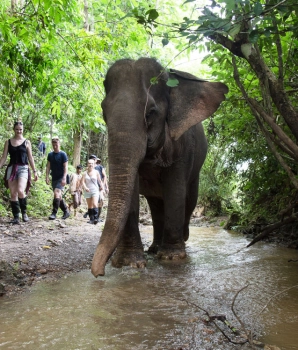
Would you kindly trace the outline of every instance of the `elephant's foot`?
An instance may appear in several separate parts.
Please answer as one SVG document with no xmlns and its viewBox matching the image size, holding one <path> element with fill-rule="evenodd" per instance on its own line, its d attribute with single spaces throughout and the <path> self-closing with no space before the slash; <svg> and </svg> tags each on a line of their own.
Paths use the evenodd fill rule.
<svg viewBox="0 0 298 350">
<path fill-rule="evenodd" d="M 130 266 L 136 268 L 145 268 L 146 266 L 146 261 L 143 250 L 137 249 L 131 249 L 117 248 L 117 249 L 113 256 L 111 260 L 113 266 L 119 268 L 125 266 Z"/>
<path fill-rule="evenodd" d="M 148 249 L 148 254 L 157 254 L 158 250 L 159 250 L 160 244 L 156 242 L 153 241 L 153 242 L 149 248 Z"/>
<path fill-rule="evenodd" d="M 157 253 L 157 258 L 163 260 L 181 260 L 186 258 L 186 253 L 184 245 L 183 247 L 172 246 L 172 247 L 166 246 L 168 247 L 160 247 L 160 248 Z"/>
</svg>

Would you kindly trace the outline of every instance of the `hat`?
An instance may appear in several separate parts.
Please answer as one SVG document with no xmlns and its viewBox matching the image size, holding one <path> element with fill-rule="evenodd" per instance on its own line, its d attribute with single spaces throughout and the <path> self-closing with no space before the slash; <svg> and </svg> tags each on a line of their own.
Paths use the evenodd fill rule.
<svg viewBox="0 0 298 350">
<path fill-rule="evenodd" d="M 97 159 L 97 156 L 93 154 L 89 156 L 89 159 Z"/>
</svg>

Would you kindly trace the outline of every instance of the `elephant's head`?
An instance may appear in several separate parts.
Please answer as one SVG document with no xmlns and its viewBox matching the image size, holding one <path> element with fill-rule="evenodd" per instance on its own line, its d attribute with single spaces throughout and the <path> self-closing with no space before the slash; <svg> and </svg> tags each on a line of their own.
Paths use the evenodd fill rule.
<svg viewBox="0 0 298 350">
<path fill-rule="evenodd" d="M 108 130 L 108 143 L 110 183 L 109 203 L 105 226 L 92 262 L 92 272 L 95 276 L 104 275 L 104 268 L 107 261 L 119 243 L 129 211 L 131 198 L 134 191 L 139 167 L 146 157 L 150 159 L 167 149 L 167 153 L 171 153 L 173 143 L 181 137 L 189 128 L 205 119 L 216 111 L 228 90 L 223 83 L 213 83 L 201 80 L 190 74 L 173 70 L 166 72 L 158 62 L 149 58 L 142 58 L 136 61 L 126 59 L 118 61 L 109 69 L 104 83 L 106 96 L 102 103 L 103 113 Z M 177 87 L 170 88 L 167 84 L 169 76 L 180 81 Z"/>
</svg>

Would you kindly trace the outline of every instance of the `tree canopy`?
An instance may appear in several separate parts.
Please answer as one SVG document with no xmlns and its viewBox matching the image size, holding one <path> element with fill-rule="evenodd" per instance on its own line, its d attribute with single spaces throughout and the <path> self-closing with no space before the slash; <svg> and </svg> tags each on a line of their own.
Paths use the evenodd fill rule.
<svg viewBox="0 0 298 350">
<path fill-rule="evenodd" d="M 75 164 L 88 153 L 90 135 L 105 135 L 105 128 L 100 105 L 103 95 L 102 81 L 110 64 L 119 58 L 147 56 L 157 57 L 164 65 L 179 69 L 179 55 L 200 55 L 203 59 L 201 67 L 189 66 L 191 72 L 209 79 L 223 81 L 229 86 L 230 92 L 226 101 L 215 115 L 205 122 L 210 151 L 202 174 L 201 201 L 206 206 L 213 207 L 214 212 L 239 210 L 248 221 L 264 219 L 267 223 L 278 220 L 285 215 L 296 214 L 298 183 L 297 177 L 298 145 L 297 82 L 298 6 L 295 0 L 221 0 L 201 1 L 189 0 L 177 4 L 167 1 L 158 2 L 87 0 L 3 0 L 0 5 L 0 47 L 1 51 L 0 74 L 0 114 L 2 143 L 10 135 L 13 120 L 22 119 L 29 137 L 34 138 L 41 133 L 49 139 L 52 134 L 59 134 L 65 142 L 64 147 Z"/>
</svg>

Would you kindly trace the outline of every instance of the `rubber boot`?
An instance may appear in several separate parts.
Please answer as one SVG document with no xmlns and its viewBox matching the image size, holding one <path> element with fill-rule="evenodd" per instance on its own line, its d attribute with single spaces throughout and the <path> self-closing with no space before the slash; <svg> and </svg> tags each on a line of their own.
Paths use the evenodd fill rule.
<svg viewBox="0 0 298 350">
<path fill-rule="evenodd" d="M 87 218 L 89 214 L 88 210 L 83 216 L 83 218 Z"/>
<path fill-rule="evenodd" d="M 98 222 L 104 222 L 102 221 L 104 220 L 100 219 L 100 215 L 102 210 L 102 207 L 98 208 Z"/>
<path fill-rule="evenodd" d="M 94 222 L 95 226 L 98 222 L 99 220 L 99 209 L 97 208 L 93 208 Z"/>
<path fill-rule="evenodd" d="M 89 219 L 88 223 L 93 224 L 94 224 L 94 218 L 93 207 L 92 209 L 88 209 L 88 213 L 90 220 Z"/>
<path fill-rule="evenodd" d="M 64 218 L 64 220 L 68 218 L 70 215 L 69 211 L 68 210 L 67 206 L 63 199 L 61 200 L 60 201 L 60 208 L 63 212 L 64 213 L 62 217 L 63 220 Z"/>
<path fill-rule="evenodd" d="M 26 212 L 27 210 L 27 197 L 23 198 L 19 198 L 19 203 L 22 215 L 22 218 L 23 222 L 28 222 L 29 220 L 29 219 Z"/>
<path fill-rule="evenodd" d="M 9 223 L 15 224 L 19 224 L 19 216 L 20 210 L 19 201 L 11 201 L 10 204 L 11 202 L 11 207 L 13 215 L 13 220 Z"/>
<path fill-rule="evenodd" d="M 58 198 L 54 198 L 53 203 L 53 209 L 52 213 L 49 217 L 49 220 L 54 220 L 56 219 L 56 215 L 58 211 L 60 204 L 60 199 Z"/>
</svg>

